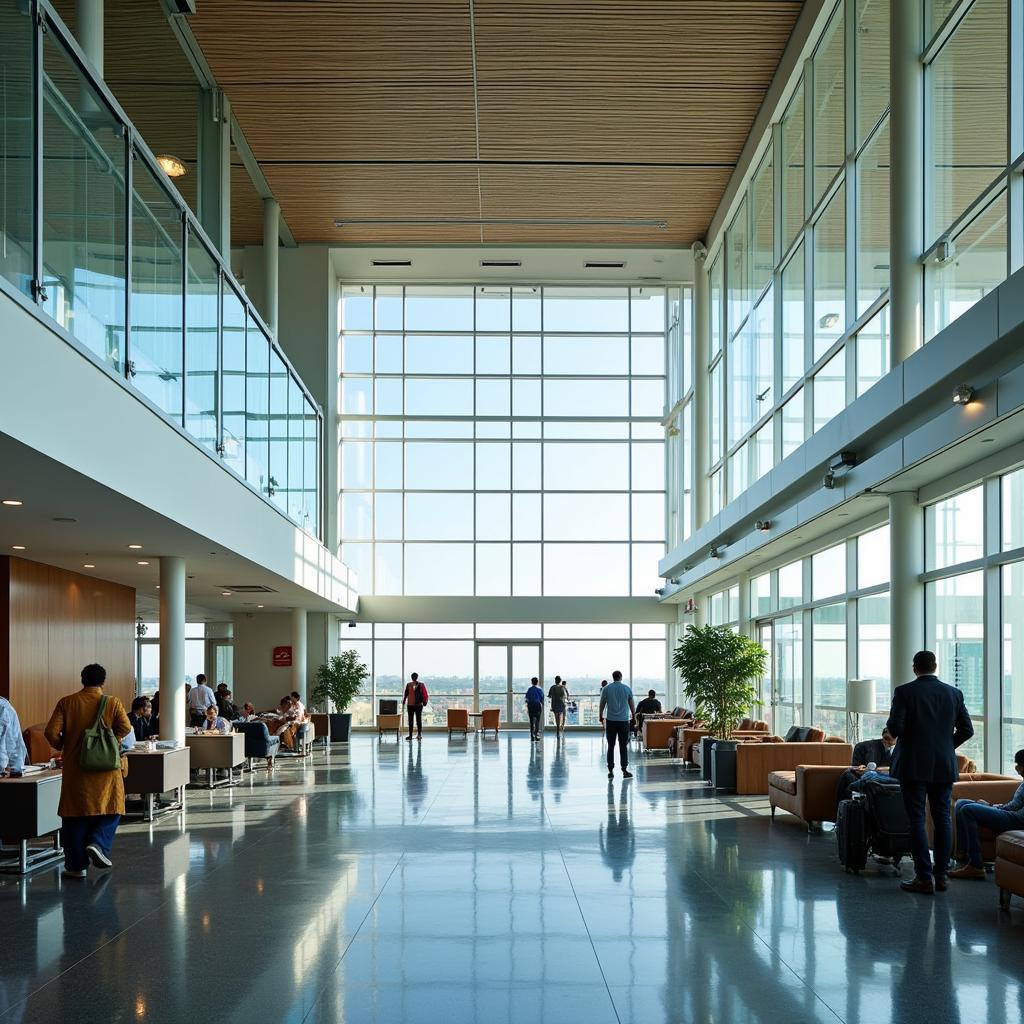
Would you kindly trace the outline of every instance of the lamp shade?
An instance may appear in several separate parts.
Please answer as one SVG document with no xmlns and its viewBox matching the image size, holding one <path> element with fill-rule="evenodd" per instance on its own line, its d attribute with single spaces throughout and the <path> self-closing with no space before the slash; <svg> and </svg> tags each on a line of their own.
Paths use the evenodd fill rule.
<svg viewBox="0 0 1024 1024">
<path fill-rule="evenodd" d="M 855 713 L 870 714 L 875 712 L 875 679 L 852 679 L 848 681 L 847 696 L 847 711 Z"/>
</svg>

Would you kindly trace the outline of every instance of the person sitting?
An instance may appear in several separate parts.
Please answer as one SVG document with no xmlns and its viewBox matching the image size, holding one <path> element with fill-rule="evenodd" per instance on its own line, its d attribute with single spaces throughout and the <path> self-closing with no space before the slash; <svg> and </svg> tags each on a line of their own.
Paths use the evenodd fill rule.
<svg viewBox="0 0 1024 1024">
<path fill-rule="evenodd" d="M 308 717 L 306 709 L 300 698 L 300 694 L 296 691 L 292 691 L 290 695 L 292 702 L 292 707 L 298 721 L 301 722 L 306 721 Z"/>
<path fill-rule="evenodd" d="M 219 715 L 216 704 L 207 707 L 202 724 L 199 728 L 203 733 L 210 733 L 214 732 L 221 735 L 228 735 L 231 731 L 231 727 L 229 721 Z"/>
<path fill-rule="evenodd" d="M 219 685 L 216 695 L 218 713 L 224 718 L 229 721 L 237 720 L 241 715 L 237 706 L 233 701 L 231 692 L 224 683 Z"/>
<path fill-rule="evenodd" d="M 280 737 L 282 749 L 294 752 L 295 748 L 295 738 L 299 724 L 291 696 L 286 694 L 281 700 L 276 711 L 270 714 L 268 724 L 271 734 Z"/>
<path fill-rule="evenodd" d="M 9 769 L 11 778 L 22 777 L 27 756 L 27 752 L 18 715 L 12 704 L 4 698 L 0 697 L 0 777 Z"/>
<path fill-rule="evenodd" d="M 245 702 L 242 709 L 241 716 L 241 721 L 246 722 L 251 722 L 257 720 L 257 714 L 254 705 L 250 702 Z"/>
<path fill-rule="evenodd" d="M 854 784 L 861 780 L 869 769 L 873 772 L 880 768 L 891 767 L 896 741 L 885 726 L 880 739 L 865 740 L 856 744 L 852 753 L 851 768 L 841 775 L 837 783 L 837 803 L 849 797 Z"/>
<path fill-rule="evenodd" d="M 949 878 L 982 880 L 986 877 L 978 831 L 980 825 L 996 835 L 1007 831 L 1024 829 L 1024 782 L 1021 782 L 1009 803 L 991 805 L 983 800 L 961 800 L 956 802 L 955 821 L 958 854 L 967 855 L 967 861 L 948 873 Z M 1024 779 L 1024 748 L 1014 754 L 1015 770 Z"/>
<path fill-rule="evenodd" d="M 646 698 L 637 703 L 633 729 L 634 735 L 640 735 L 642 731 L 642 722 L 645 715 L 652 714 L 660 714 L 662 711 L 662 706 L 660 702 L 656 697 L 656 690 L 650 689 Z"/>
<path fill-rule="evenodd" d="M 149 698 L 144 696 L 139 696 L 133 700 L 128 718 L 132 726 L 134 736 L 137 741 L 144 741 L 158 735 L 157 727 L 153 721 L 152 704 Z"/>
</svg>

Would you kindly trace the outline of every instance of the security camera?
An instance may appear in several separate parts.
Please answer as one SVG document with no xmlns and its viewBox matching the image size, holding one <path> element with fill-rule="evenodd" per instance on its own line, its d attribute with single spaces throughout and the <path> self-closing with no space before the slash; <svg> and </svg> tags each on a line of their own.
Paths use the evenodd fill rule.
<svg viewBox="0 0 1024 1024">
<path fill-rule="evenodd" d="M 822 483 L 824 489 L 833 490 L 835 486 L 835 476 L 834 471 L 830 470 L 825 473 Z"/>
</svg>

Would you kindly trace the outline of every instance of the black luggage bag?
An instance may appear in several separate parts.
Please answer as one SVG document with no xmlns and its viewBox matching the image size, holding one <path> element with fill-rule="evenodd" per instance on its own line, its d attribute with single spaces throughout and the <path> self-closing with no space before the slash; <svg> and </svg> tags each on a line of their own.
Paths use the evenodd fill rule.
<svg viewBox="0 0 1024 1024">
<path fill-rule="evenodd" d="M 857 873 L 866 866 L 869 846 L 867 803 L 865 799 L 859 797 L 842 800 L 838 806 L 836 830 L 839 860 L 847 871 Z"/>
<path fill-rule="evenodd" d="M 877 856 L 892 858 L 894 867 L 898 867 L 900 860 L 911 855 L 910 827 L 900 788 L 896 781 L 884 782 L 871 780 L 865 783 L 863 789 L 869 820 L 870 851 Z"/>
</svg>

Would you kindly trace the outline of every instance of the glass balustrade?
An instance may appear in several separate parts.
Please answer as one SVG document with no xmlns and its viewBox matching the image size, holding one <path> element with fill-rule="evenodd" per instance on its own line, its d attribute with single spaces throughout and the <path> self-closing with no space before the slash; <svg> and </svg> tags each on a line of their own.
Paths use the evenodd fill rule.
<svg viewBox="0 0 1024 1024">
<path fill-rule="evenodd" d="M 126 381 L 135 393 L 297 524 L 316 537 L 320 531 L 321 411 L 180 196 L 111 94 L 83 62 L 65 25 L 47 0 L 0 0 L 0 101 L 5 129 L 0 135 L 0 290 L 31 300 L 104 370 Z"/>
</svg>

